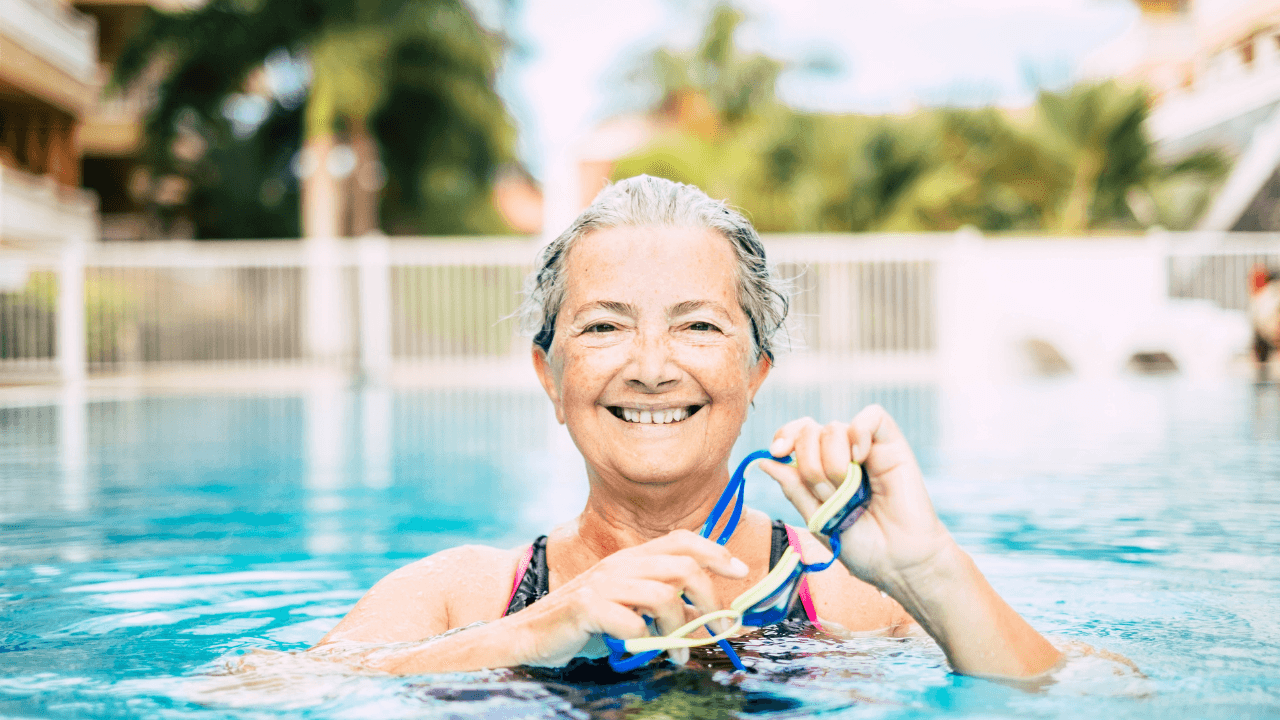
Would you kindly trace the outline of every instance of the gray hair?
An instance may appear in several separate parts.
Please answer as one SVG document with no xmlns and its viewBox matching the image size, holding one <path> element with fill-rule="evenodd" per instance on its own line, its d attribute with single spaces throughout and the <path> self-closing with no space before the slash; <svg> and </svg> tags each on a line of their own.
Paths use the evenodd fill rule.
<svg viewBox="0 0 1280 720">
<path fill-rule="evenodd" d="M 765 256 L 765 250 L 757 232 L 748 219 L 722 201 L 713 200 L 697 187 L 641 174 L 606 186 L 567 229 L 540 252 L 535 270 L 526 279 L 524 301 L 517 312 L 523 328 L 544 351 L 550 351 L 558 314 L 566 292 L 563 271 L 567 256 L 574 242 L 596 230 L 619 227 L 663 226 L 705 228 L 716 231 L 730 241 L 737 261 L 738 301 L 751 323 L 753 348 L 757 360 L 762 355 L 774 360 L 774 339 L 783 328 L 790 303 L 786 284 L 776 276 Z"/>
</svg>

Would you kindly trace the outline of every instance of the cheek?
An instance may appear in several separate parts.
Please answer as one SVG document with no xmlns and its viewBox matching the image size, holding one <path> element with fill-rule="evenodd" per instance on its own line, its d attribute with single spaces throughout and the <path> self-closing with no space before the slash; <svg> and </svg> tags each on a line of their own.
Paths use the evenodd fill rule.
<svg viewBox="0 0 1280 720">
<path fill-rule="evenodd" d="M 719 348 L 717 352 L 699 353 L 689 358 L 689 367 L 696 368 L 695 375 L 707 393 L 718 402 L 728 405 L 740 404 L 744 406 L 748 404 L 751 366 L 748 362 L 749 352 L 745 353 L 736 348 Z"/>
<path fill-rule="evenodd" d="M 570 412 L 584 406 L 593 406 L 612 373 L 606 358 L 597 351 L 586 351 L 576 348 L 566 348 L 561 357 L 560 389 L 565 409 Z"/>
</svg>

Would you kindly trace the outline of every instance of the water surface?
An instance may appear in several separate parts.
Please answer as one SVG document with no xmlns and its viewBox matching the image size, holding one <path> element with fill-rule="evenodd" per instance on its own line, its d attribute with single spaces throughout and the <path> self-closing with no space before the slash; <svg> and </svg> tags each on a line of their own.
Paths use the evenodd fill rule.
<svg viewBox="0 0 1280 720">
<path fill-rule="evenodd" d="M 846 420 L 866 403 L 879 402 L 898 418 L 920 456 L 938 512 L 1004 596 L 1058 644 L 1082 643 L 1131 658 L 1142 675 L 1101 660 L 1078 659 L 1052 680 L 1030 689 L 952 675 L 931 641 L 871 638 L 849 642 L 817 633 L 770 632 L 742 643 L 757 672 L 735 675 L 710 651 L 686 669 L 657 668 L 627 683 L 603 687 L 516 670 L 413 678 L 363 676 L 286 655 L 320 638 L 379 577 L 413 559 L 467 541 L 514 547 L 573 514 L 585 496 L 581 461 L 537 390 L 403 390 L 329 388 L 298 396 L 172 395 L 0 407 L 0 716 L 298 717 L 803 717 L 1276 717 L 1280 707 L 1280 387 L 1233 381 L 1204 385 L 1157 377 L 1094 386 L 1068 380 L 998 388 L 884 387 L 843 383 L 765 387 L 735 455 L 766 445 L 777 425 L 800 416 Z M 251 691 L 209 675 L 253 650 L 274 652 L 278 661 Z M 799 521 L 772 482 L 760 474 L 750 479 L 749 503 L 777 516 Z"/>
</svg>

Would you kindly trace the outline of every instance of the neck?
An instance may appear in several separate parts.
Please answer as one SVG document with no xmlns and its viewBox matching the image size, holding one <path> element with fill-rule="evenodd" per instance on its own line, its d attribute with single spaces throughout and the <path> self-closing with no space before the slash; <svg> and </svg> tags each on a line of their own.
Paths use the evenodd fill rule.
<svg viewBox="0 0 1280 720">
<path fill-rule="evenodd" d="M 730 479 L 727 467 L 719 467 L 711 477 L 690 478 L 661 485 L 644 485 L 621 479 L 606 481 L 589 470 L 591 490 L 584 509 L 578 520 L 577 532 L 583 543 L 600 559 L 622 549 L 641 544 L 679 529 L 699 532 Z M 727 509 L 717 527 L 717 531 L 724 526 L 730 513 Z"/>
</svg>

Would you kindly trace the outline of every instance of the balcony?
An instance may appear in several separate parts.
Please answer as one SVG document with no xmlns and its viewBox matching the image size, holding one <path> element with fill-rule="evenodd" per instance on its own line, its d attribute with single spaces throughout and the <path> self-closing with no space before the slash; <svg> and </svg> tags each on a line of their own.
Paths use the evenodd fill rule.
<svg viewBox="0 0 1280 720">
<path fill-rule="evenodd" d="M 37 176 L 0 164 L 0 243 L 34 248 L 73 239 L 88 241 L 97 239 L 96 197 L 90 192 L 61 185 L 50 176 Z"/>
<path fill-rule="evenodd" d="M 95 101 L 97 90 L 95 80 L 97 53 L 97 26 L 93 19 L 53 0 L 0 0 L 0 53 L 6 60 L 0 64 L 0 86 L 8 86 L 22 94 L 37 98 L 78 116 Z"/>
</svg>

